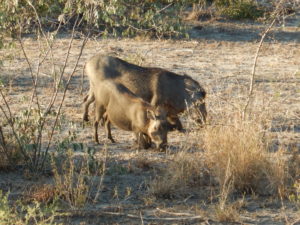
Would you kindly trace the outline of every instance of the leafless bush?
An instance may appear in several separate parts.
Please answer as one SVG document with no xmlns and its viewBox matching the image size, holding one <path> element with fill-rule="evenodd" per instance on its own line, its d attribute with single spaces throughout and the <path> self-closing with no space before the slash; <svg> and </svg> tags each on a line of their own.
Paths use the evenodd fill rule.
<svg viewBox="0 0 300 225">
<path fill-rule="evenodd" d="M 27 0 L 27 6 L 32 8 L 35 14 L 36 22 L 39 26 L 37 33 L 38 49 L 39 55 L 38 59 L 34 63 L 27 53 L 21 35 L 23 30 L 20 30 L 18 40 L 20 49 L 27 64 L 27 69 L 29 70 L 32 84 L 32 93 L 30 98 L 27 103 L 27 109 L 20 112 L 12 108 L 9 98 L 6 92 L 6 87 L 2 86 L 0 90 L 1 98 L 2 102 L 0 108 L 3 116 L 1 134 L 1 152 L 5 155 L 11 166 L 15 165 L 11 152 L 8 146 L 12 146 L 19 151 L 26 166 L 33 172 L 41 172 L 44 168 L 48 157 L 48 153 L 61 115 L 61 111 L 70 82 L 77 69 L 84 47 L 88 40 L 88 35 L 83 40 L 79 51 L 76 57 L 76 61 L 68 76 L 66 73 L 66 69 L 69 65 L 70 54 L 73 44 L 75 29 L 78 24 L 78 17 L 74 24 L 73 29 L 62 68 L 58 68 L 55 64 L 55 57 L 53 51 L 53 47 L 55 44 L 55 36 L 61 27 L 59 25 L 57 30 L 51 33 L 46 33 L 43 29 L 39 16 L 35 8 L 31 2 Z M 53 66 L 48 75 L 53 78 L 52 89 L 50 100 L 41 100 L 42 87 L 40 83 L 41 68 L 49 62 Z"/>
</svg>

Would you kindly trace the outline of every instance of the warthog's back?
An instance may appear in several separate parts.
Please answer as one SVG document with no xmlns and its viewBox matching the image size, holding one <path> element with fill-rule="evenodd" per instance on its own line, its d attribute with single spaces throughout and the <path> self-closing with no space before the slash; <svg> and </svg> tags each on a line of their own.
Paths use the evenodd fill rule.
<svg viewBox="0 0 300 225">
<path fill-rule="evenodd" d="M 156 106 L 163 106 L 167 109 L 168 113 L 175 114 L 179 113 L 185 110 L 186 106 L 186 100 L 190 99 L 190 94 L 186 91 L 186 83 L 192 81 L 196 84 L 195 88 L 201 87 L 198 83 L 188 76 L 179 75 L 169 71 L 159 68 L 141 67 L 127 62 L 115 57 L 98 54 L 90 59 L 88 61 L 86 65 L 86 72 L 94 88 L 97 88 L 97 84 L 103 80 L 109 80 L 111 79 L 124 85 L 132 92 L 146 101 Z"/>
</svg>

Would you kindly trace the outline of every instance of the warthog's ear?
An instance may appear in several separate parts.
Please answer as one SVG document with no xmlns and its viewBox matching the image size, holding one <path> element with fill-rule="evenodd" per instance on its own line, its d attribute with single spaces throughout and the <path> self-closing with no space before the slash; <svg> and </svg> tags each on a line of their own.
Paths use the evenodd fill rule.
<svg viewBox="0 0 300 225">
<path fill-rule="evenodd" d="M 153 110 L 149 109 L 147 109 L 146 113 L 147 111 L 147 118 L 151 120 L 156 120 L 155 112 Z"/>
<path fill-rule="evenodd" d="M 185 79 L 184 78 L 185 89 L 189 94 L 196 93 L 198 94 L 196 95 L 202 95 L 203 99 L 204 98 L 206 97 L 206 93 L 202 86 L 195 80 L 189 77 Z"/>
<path fill-rule="evenodd" d="M 159 106 L 157 106 L 155 110 L 155 114 L 156 118 L 165 118 L 167 116 L 167 112 L 163 107 Z"/>
<path fill-rule="evenodd" d="M 188 77 L 184 79 L 185 88 L 191 91 L 196 91 L 199 87 L 200 86 L 198 82 L 189 77 Z"/>
</svg>

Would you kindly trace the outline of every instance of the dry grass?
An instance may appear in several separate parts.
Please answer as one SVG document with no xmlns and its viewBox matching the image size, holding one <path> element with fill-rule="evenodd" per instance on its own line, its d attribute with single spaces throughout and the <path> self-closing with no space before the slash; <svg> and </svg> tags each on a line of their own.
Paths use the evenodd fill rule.
<svg viewBox="0 0 300 225">
<path fill-rule="evenodd" d="M 163 173 L 155 178 L 150 185 L 149 192 L 157 197 L 171 197 L 188 194 L 190 188 L 200 187 L 217 184 L 219 188 L 220 197 L 222 204 L 226 203 L 228 196 L 234 193 L 254 193 L 258 195 L 276 195 L 283 192 L 286 188 L 286 183 L 290 177 L 289 175 L 288 164 L 292 162 L 286 160 L 282 150 L 272 153 L 268 151 L 269 141 L 265 134 L 259 121 L 243 121 L 237 118 L 235 122 L 229 125 L 217 125 L 207 127 L 198 133 L 201 139 L 201 145 L 198 149 L 196 153 L 190 153 L 186 151 L 182 151 L 176 154 Z M 198 150 L 204 149 L 203 153 Z"/>
<path fill-rule="evenodd" d="M 184 198 L 191 196 L 198 196 L 207 202 L 211 201 L 216 202 L 214 210 L 214 215 L 217 221 L 224 222 L 240 222 L 240 210 L 245 201 L 233 201 L 236 197 L 240 197 L 246 194 L 253 194 L 257 196 L 270 196 L 273 198 L 290 196 L 291 191 L 295 193 L 294 187 L 292 191 L 291 186 L 295 181 L 299 175 L 299 154 L 295 152 L 295 156 L 288 159 L 283 149 L 276 152 L 269 152 L 270 141 L 263 128 L 263 121 L 258 119 L 250 121 L 244 121 L 237 117 L 232 118 L 228 118 L 229 124 L 224 121 L 212 122 L 222 125 L 207 126 L 206 128 L 196 132 L 197 136 L 194 141 L 199 142 L 198 147 L 192 153 L 186 147 L 175 155 L 170 163 L 168 163 L 165 169 L 160 173 L 150 182 L 148 191 L 149 195 L 157 199 Z"/>
<path fill-rule="evenodd" d="M 172 198 L 182 196 L 187 196 L 192 188 L 199 187 L 203 185 L 208 185 L 210 180 L 208 172 L 205 167 L 203 159 L 201 153 L 190 153 L 183 151 L 175 155 L 172 160 L 168 165 L 163 171 L 161 175 L 158 176 L 152 180 L 149 186 L 149 194 L 153 195 L 159 198 Z"/>
<path fill-rule="evenodd" d="M 204 138 L 205 158 L 206 164 L 213 176 L 221 186 L 226 182 L 226 172 L 228 168 L 229 176 L 233 183 L 234 190 L 243 193 L 249 193 L 254 192 L 260 195 L 275 194 L 280 190 L 284 188 L 284 182 L 287 175 L 286 172 L 286 162 L 283 157 L 282 151 L 279 151 L 273 154 L 269 153 L 267 148 L 268 143 L 259 127 L 253 122 L 246 122 L 240 121 L 232 126 L 219 126 L 207 128 L 204 133 Z"/>
<path fill-rule="evenodd" d="M 55 186 L 56 194 L 59 198 L 63 199 L 67 202 L 70 207 L 82 207 L 86 205 L 89 200 L 96 201 L 99 197 L 101 191 L 103 179 L 105 168 L 105 162 L 99 162 L 88 156 L 80 157 L 74 157 L 74 151 L 68 150 L 66 154 L 63 159 L 59 159 L 55 158 L 52 161 L 52 167 L 54 175 L 54 182 Z"/>
</svg>

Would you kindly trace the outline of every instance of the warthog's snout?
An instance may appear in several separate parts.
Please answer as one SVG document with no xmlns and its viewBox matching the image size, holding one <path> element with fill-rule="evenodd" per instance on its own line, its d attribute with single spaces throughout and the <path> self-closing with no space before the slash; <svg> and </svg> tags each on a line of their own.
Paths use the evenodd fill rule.
<svg viewBox="0 0 300 225">
<path fill-rule="evenodd" d="M 203 101 L 199 103 L 198 103 L 196 108 L 197 108 L 198 113 L 199 117 L 197 120 L 198 123 L 201 124 L 205 124 L 206 122 L 207 114 L 206 105 L 204 101 Z"/>
<path fill-rule="evenodd" d="M 205 102 L 202 100 L 195 102 L 191 110 L 191 115 L 193 120 L 200 125 L 204 125 L 206 123 L 207 113 Z"/>
<path fill-rule="evenodd" d="M 161 150 L 165 150 L 167 146 L 167 143 L 155 143 L 155 145 L 156 149 Z"/>
<path fill-rule="evenodd" d="M 165 149 L 167 144 L 167 130 L 161 126 L 158 127 L 154 126 L 152 127 L 151 127 L 149 131 L 149 135 L 152 141 L 155 145 L 156 149 Z"/>
<path fill-rule="evenodd" d="M 151 137 L 151 138 L 154 144 L 156 149 L 160 150 L 164 150 L 167 146 L 167 139 L 166 135 L 158 134 L 160 135 L 156 134 L 153 134 L 152 132 Z"/>
</svg>

